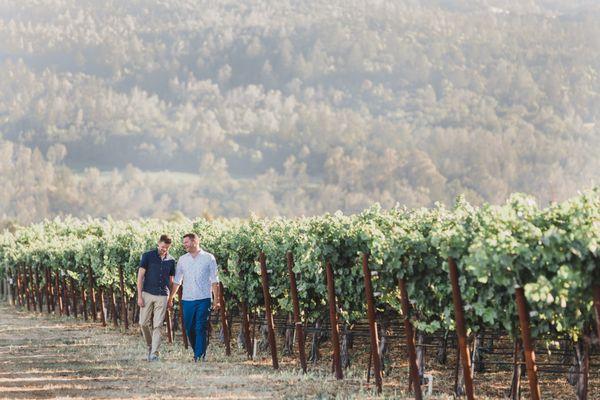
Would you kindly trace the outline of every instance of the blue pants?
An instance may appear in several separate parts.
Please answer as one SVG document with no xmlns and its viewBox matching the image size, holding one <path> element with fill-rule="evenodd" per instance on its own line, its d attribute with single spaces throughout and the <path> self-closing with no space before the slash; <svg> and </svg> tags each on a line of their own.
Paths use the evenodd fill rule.
<svg viewBox="0 0 600 400">
<path fill-rule="evenodd" d="M 206 352 L 207 332 L 207 325 L 210 314 L 211 298 L 196 300 L 183 300 L 182 303 L 183 318 L 186 332 L 188 339 L 194 351 L 194 359 L 197 360 L 204 357 Z"/>
</svg>

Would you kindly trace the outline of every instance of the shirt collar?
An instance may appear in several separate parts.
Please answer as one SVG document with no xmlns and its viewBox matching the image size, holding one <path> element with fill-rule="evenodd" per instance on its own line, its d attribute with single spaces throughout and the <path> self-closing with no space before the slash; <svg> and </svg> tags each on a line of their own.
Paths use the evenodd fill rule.
<svg viewBox="0 0 600 400">
<path fill-rule="evenodd" d="M 202 255 L 206 252 L 201 248 L 200 248 L 198 253 L 197 256 L 197 257 Z M 193 259 L 194 259 L 194 258 L 191 253 L 188 252 L 187 254 Z"/>
<path fill-rule="evenodd" d="M 168 251 L 164 259 L 162 259 L 159 253 L 158 249 L 155 249 L 156 254 L 158 258 L 164 261 L 172 260 L 173 258 L 170 254 Z"/>
</svg>

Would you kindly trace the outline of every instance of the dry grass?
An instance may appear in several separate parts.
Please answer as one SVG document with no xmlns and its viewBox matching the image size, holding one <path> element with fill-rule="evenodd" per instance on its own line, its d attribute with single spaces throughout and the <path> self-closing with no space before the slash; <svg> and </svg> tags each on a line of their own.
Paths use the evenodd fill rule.
<svg viewBox="0 0 600 400">
<path fill-rule="evenodd" d="M 368 354 L 363 350 L 364 344 L 359 344 L 354 351 L 353 366 L 346 371 L 344 381 L 336 381 L 329 372 L 330 365 L 327 344 L 323 348 L 323 361 L 317 366 L 311 366 L 309 374 L 302 375 L 295 360 L 285 356 L 281 361 L 282 370 L 274 371 L 266 354 L 253 361 L 247 360 L 242 350 L 234 348 L 232 357 L 225 357 L 222 346 L 212 344 L 209 349 L 208 361 L 205 368 L 193 363 L 191 350 L 185 350 L 178 339 L 174 345 L 164 343 L 161 352 L 162 362 L 147 363 L 145 347 L 136 327 L 124 334 L 108 327 L 104 329 L 96 323 L 87 323 L 71 319 L 28 313 L 0 303 L 0 399 L 62 398 L 75 399 L 135 399 L 139 398 L 174 399 L 360 399 L 382 398 L 397 399 L 412 398 L 406 391 L 407 367 L 400 354 L 393 354 L 391 359 L 398 360 L 385 382 L 384 397 L 375 396 L 373 385 L 366 384 L 365 373 Z M 483 374 L 477 377 L 477 392 L 489 396 L 480 398 L 503 398 L 510 381 L 510 371 Z M 453 376 L 450 368 L 431 371 L 434 376 L 434 395 L 430 399 L 450 399 Z M 562 380 L 554 378 L 550 382 L 542 376 L 542 386 L 546 395 L 555 399 L 574 399 L 573 389 Z M 593 380 L 590 399 L 600 399 L 599 382 Z M 526 379 L 522 384 L 526 390 Z"/>
</svg>

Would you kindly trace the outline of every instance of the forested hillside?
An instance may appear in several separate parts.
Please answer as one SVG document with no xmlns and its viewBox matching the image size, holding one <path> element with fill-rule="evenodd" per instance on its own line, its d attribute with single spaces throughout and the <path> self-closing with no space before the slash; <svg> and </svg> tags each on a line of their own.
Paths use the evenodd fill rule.
<svg viewBox="0 0 600 400">
<path fill-rule="evenodd" d="M 600 5 L 595 1 L 492 1 L 290 1 L 112 1 L 0 1 L 0 171 L 3 187 L 0 196 L 0 220 L 25 223 L 60 214 L 127 217 L 170 217 L 177 210 L 191 216 L 203 214 L 230 216 L 315 214 L 339 209 L 354 213 L 377 201 L 388 207 L 398 202 L 407 206 L 430 205 L 436 201 L 449 203 L 461 192 L 472 202 L 502 203 L 514 190 L 535 194 L 543 204 L 564 199 L 596 183 L 600 167 Z"/>
</svg>

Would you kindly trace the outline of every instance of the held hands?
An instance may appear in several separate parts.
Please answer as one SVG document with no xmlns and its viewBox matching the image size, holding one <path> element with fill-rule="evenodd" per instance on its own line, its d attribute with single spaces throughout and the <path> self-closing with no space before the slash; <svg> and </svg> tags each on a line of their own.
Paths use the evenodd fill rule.
<svg viewBox="0 0 600 400">
<path fill-rule="evenodd" d="M 168 299 L 167 306 L 169 310 L 172 310 L 173 308 L 173 300 L 170 296 Z"/>
</svg>

